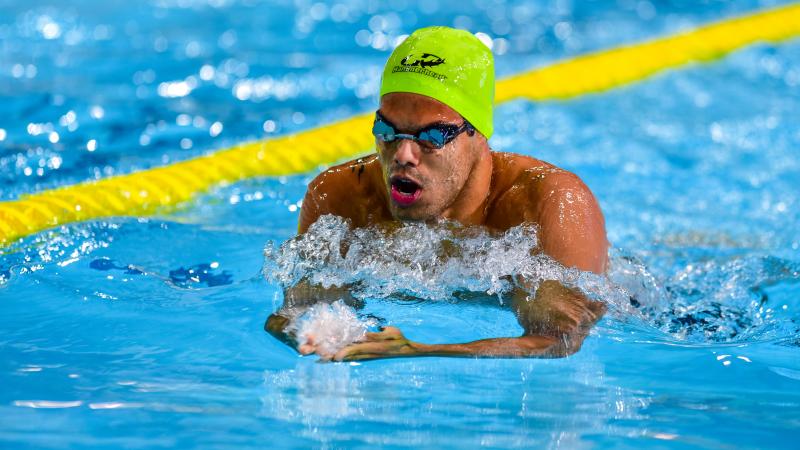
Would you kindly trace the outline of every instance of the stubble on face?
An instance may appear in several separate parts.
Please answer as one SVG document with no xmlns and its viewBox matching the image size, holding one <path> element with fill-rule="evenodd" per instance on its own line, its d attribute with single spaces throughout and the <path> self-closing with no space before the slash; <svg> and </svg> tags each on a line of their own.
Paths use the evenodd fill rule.
<svg viewBox="0 0 800 450">
<path fill-rule="evenodd" d="M 388 193 L 392 188 L 390 180 L 394 176 L 404 176 L 416 180 L 422 187 L 422 193 L 418 201 L 411 205 L 405 207 L 395 204 L 389 196 L 389 209 L 393 217 L 398 220 L 425 221 L 446 218 L 448 210 L 457 199 L 466 184 L 474 163 L 473 158 L 469 158 L 471 148 L 466 135 L 462 135 L 454 141 L 434 153 L 420 155 L 420 165 L 414 167 L 400 166 L 393 161 L 393 153 L 389 148 L 379 151 L 384 177 L 384 186 Z"/>
</svg>

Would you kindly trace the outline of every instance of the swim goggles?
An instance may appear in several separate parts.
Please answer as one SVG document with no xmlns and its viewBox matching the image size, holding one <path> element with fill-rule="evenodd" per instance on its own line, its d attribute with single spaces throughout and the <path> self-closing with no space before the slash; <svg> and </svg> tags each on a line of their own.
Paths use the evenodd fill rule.
<svg viewBox="0 0 800 450">
<path fill-rule="evenodd" d="M 382 142 L 392 142 L 399 139 L 409 139 L 418 143 L 422 149 L 430 151 L 440 149 L 452 141 L 460 134 L 467 131 L 470 136 L 474 135 L 475 129 L 466 119 L 461 126 L 450 124 L 434 124 L 426 127 L 413 134 L 408 134 L 398 133 L 392 123 L 376 111 L 372 132 L 375 137 Z"/>
</svg>

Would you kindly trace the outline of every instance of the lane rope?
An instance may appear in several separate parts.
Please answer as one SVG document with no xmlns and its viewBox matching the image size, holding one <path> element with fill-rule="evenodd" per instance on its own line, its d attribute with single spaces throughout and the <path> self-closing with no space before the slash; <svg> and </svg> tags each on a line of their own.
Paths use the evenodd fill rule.
<svg viewBox="0 0 800 450">
<path fill-rule="evenodd" d="M 221 183 L 232 183 L 253 177 L 280 176 L 306 173 L 316 168 L 370 152 L 375 146 L 370 131 L 372 112 L 288 136 L 242 144 L 207 155 L 126 175 L 116 176 L 21 196 L 18 200 L 0 202 L 0 247 L 24 237 L 55 226 L 81 221 L 118 216 L 145 216 L 166 212 Z M 604 91 L 641 80 L 667 69 L 720 58 L 735 50 L 757 42 L 780 42 L 800 35 L 800 4 L 793 4 L 709 24 L 690 31 L 645 42 L 584 55 L 503 79 L 497 83 L 495 100 L 498 104 L 517 99 L 540 101 L 571 98 Z"/>
</svg>

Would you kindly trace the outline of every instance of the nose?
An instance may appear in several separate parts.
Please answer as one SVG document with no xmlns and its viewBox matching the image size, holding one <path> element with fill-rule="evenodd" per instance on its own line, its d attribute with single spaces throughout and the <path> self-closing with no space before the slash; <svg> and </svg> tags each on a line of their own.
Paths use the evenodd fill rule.
<svg viewBox="0 0 800 450">
<path fill-rule="evenodd" d="M 396 145 L 396 151 L 394 155 L 394 162 L 396 165 L 405 166 L 416 167 L 419 163 L 421 151 L 417 143 L 409 139 L 401 139 Z"/>
</svg>

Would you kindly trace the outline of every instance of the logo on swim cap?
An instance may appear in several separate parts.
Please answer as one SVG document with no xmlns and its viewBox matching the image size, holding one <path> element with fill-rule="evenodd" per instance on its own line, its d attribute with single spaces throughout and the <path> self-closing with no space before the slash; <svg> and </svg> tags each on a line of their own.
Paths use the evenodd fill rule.
<svg viewBox="0 0 800 450">
<path fill-rule="evenodd" d="M 415 53 L 411 53 L 400 61 L 400 64 L 404 66 L 413 66 L 428 67 L 437 66 L 444 63 L 445 60 L 435 55 L 428 53 L 423 53 L 418 58 Z"/>
<path fill-rule="evenodd" d="M 429 53 L 412 52 L 399 61 L 399 65 L 395 65 L 392 70 L 392 73 L 405 72 L 416 73 L 434 78 L 440 81 L 447 79 L 447 76 L 437 73 L 427 69 L 429 67 L 434 67 L 445 63 L 445 60 L 433 54 Z"/>
</svg>

